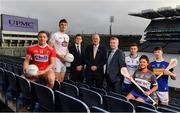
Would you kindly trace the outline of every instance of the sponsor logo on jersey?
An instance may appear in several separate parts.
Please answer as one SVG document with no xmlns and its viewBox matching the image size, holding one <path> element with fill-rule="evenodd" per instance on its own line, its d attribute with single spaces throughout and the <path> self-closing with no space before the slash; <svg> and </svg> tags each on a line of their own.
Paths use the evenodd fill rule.
<svg viewBox="0 0 180 113">
<path fill-rule="evenodd" d="M 151 83 L 150 82 L 139 78 L 135 78 L 135 80 L 137 83 L 138 84 L 142 87 L 143 87 L 149 90 L 151 85 Z"/>
<path fill-rule="evenodd" d="M 44 55 L 36 54 L 34 56 L 34 60 L 40 62 L 47 62 L 48 60 L 48 55 Z"/>
</svg>

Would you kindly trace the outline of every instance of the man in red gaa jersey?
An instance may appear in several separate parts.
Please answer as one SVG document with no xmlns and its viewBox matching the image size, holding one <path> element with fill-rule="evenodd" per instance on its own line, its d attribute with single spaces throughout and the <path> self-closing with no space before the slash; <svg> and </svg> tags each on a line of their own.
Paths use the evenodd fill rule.
<svg viewBox="0 0 180 113">
<path fill-rule="evenodd" d="M 24 75 L 30 80 L 32 80 L 34 81 L 38 79 L 42 79 L 46 81 L 48 87 L 53 88 L 55 79 L 55 74 L 51 67 L 53 67 L 55 63 L 56 53 L 55 49 L 51 47 L 47 44 L 47 42 L 49 35 L 48 33 L 44 31 L 40 31 L 38 34 L 38 41 L 39 43 L 35 45 L 29 46 L 26 51 L 26 57 L 23 66 Z M 27 76 L 27 71 L 29 64 L 29 63 L 32 58 L 32 64 L 35 64 L 39 69 L 38 73 L 36 75 L 32 76 Z"/>
</svg>

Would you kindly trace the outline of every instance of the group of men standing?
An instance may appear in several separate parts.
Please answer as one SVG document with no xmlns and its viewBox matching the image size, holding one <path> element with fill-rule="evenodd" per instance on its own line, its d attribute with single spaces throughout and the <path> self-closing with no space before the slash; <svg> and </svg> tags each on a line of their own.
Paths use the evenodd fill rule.
<svg viewBox="0 0 180 113">
<path fill-rule="evenodd" d="M 39 43 L 37 45 L 33 45 L 27 48 L 27 52 L 23 68 L 25 76 L 30 79 L 35 78 L 36 82 L 40 79 L 44 79 L 49 87 L 53 88 L 54 82 L 56 80 L 63 82 L 65 76 L 66 70 L 66 65 L 65 56 L 68 52 L 74 55 L 74 60 L 71 64 L 70 71 L 70 79 L 76 82 L 86 82 L 90 86 L 94 86 L 100 88 L 104 88 L 104 79 L 107 83 L 106 88 L 110 91 L 120 93 L 124 92 L 129 93 L 133 87 L 130 80 L 121 75 L 120 70 L 123 67 L 127 67 L 131 76 L 138 69 L 139 63 L 139 55 L 137 54 L 138 50 L 138 45 L 134 43 L 130 45 L 130 54 L 126 58 L 123 51 L 118 48 L 119 44 L 119 39 L 115 37 L 110 37 L 110 49 L 107 50 L 107 48 L 100 44 L 100 37 L 97 33 L 92 35 L 92 43 L 85 48 L 82 44 L 83 38 L 79 33 L 75 36 L 73 44 L 69 45 L 69 36 L 65 33 L 68 27 L 68 23 L 66 19 L 59 20 L 59 31 L 53 34 L 49 40 L 48 44 L 47 41 L 49 37 L 48 33 L 44 31 L 40 31 L 38 34 L 38 39 Z M 29 63 L 32 58 L 33 64 L 37 65 L 40 71 L 34 76 L 27 76 L 27 70 Z M 163 58 L 160 59 L 156 58 L 157 62 L 152 62 L 152 67 L 154 72 L 158 70 L 154 68 L 161 68 L 163 69 L 167 67 L 167 63 L 163 62 Z M 168 92 L 167 77 L 169 76 L 164 76 L 158 80 L 162 82 L 160 88 L 161 92 Z M 169 95 L 166 93 L 158 93 L 161 95 L 162 101 L 165 101 L 166 105 L 169 100 L 167 97 Z M 167 72 L 165 74 L 169 75 L 174 78 L 176 77 L 173 73 Z M 162 62 L 161 66 L 156 67 L 156 63 Z M 161 48 L 154 50 L 154 52 L 160 51 L 162 56 Z M 166 101 L 162 99 L 166 97 Z M 167 87 L 164 89 L 161 87 Z M 161 70 L 162 72 L 165 70 Z"/>
</svg>

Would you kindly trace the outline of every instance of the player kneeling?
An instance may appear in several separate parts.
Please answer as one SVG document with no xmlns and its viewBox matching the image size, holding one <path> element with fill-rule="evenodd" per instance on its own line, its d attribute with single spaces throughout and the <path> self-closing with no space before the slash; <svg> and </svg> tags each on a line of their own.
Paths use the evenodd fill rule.
<svg viewBox="0 0 180 113">
<path fill-rule="evenodd" d="M 35 45 L 29 46 L 26 51 L 26 57 L 23 66 L 23 70 L 25 77 L 32 81 L 38 81 L 40 79 L 45 80 L 47 82 L 47 86 L 51 88 L 53 88 L 55 79 L 55 74 L 52 68 L 54 66 L 55 62 L 56 52 L 54 48 L 50 47 L 47 43 L 47 42 L 49 35 L 48 33 L 44 31 L 40 31 L 38 34 L 38 41 L 39 43 Z M 32 59 L 32 64 L 36 65 L 38 68 L 37 70 L 35 67 L 34 65 L 33 67 L 29 64 L 31 59 Z M 31 68 L 28 67 L 30 66 Z"/>
</svg>

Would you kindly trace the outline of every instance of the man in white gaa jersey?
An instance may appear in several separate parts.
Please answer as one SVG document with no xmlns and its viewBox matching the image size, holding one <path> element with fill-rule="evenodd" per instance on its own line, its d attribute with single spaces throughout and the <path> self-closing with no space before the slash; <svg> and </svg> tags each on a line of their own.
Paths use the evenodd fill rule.
<svg viewBox="0 0 180 113">
<path fill-rule="evenodd" d="M 64 78 L 66 70 L 66 67 L 64 59 L 65 56 L 68 52 L 69 36 L 66 34 L 65 33 L 67 29 L 68 25 L 68 23 L 66 19 L 61 19 L 59 22 L 59 31 L 55 33 L 54 33 L 49 41 L 49 45 L 55 48 L 57 53 L 56 58 L 56 62 L 54 68 L 55 73 L 56 77 L 56 81 L 57 79 L 60 83 L 61 82 L 65 79 Z"/>
<path fill-rule="evenodd" d="M 138 45 L 136 43 L 132 43 L 130 46 L 130 53 L 129 55 L 125 57 L 125 61 L 129 72 L 131 76 L 132 76 L 137 69 L 138 69 L 139 61 L 139 57 L 137 53 L 138 51 Z M 124 81 L 122 87 L 122 92 L 124 93 L 128 93 L 132 90 L 133 86 L 134 85 L 132 85 L 130 80 L 126 78 L 124 78 Z"/>
</svg>

